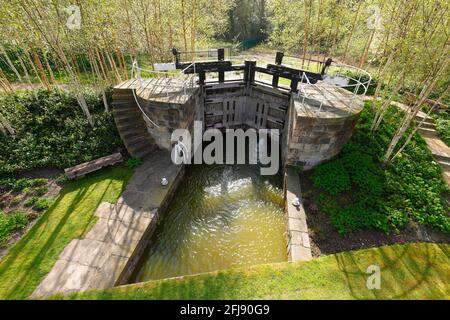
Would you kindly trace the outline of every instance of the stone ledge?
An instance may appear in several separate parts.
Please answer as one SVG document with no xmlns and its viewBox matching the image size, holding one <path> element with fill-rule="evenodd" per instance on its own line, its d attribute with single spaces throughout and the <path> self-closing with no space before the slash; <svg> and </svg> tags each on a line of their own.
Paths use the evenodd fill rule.
<svg viewBox="0 0 450 320">
<path fill-rule="evenodd" d="M 285 193 L 286 206 L 285 210 L 287 235 L 287 249 L 289 262 L 302 261 L 306 261 L 312 259 L 312 255 L 310 246 L 310 242 L 306 219 L 306 214 L 304 209 L 302 200 L 299 176 L 292 167 L 287 167 L 285 174 L 285 184 L 286 188 Z M 297 196 L 300 200 L 300 206 L 296 207 L 292 203 Z"/>
</svg>

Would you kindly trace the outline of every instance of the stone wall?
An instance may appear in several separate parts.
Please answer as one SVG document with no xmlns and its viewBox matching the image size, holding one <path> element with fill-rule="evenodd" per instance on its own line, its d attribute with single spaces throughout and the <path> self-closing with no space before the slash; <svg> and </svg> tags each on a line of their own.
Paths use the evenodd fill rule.
<svg viewBox="0 0 450 320">
<path fill-rule="evenodd" d="M 192 133 L 194 122 L 201 106 L 199 89 L 190 91 L 186 94 L 180 94 L 177 96 L 170 96 L 152 97 L 149 99 L 138 98 L 141 105 L 144 111 L 148 116 L 157 126 L 152 123 L 144 116 L 143 117 L 147 125 L 147 130 L 160 148 L 167 150 L 171 150 L 172 145 L 170 140 L 172 132 L 176 129 L 188 129 Z"/>
<path fill-rule="evenodd" d="M 362 104 L 358 105 L 350 111 L 337 113 L 326 110 L 318 114 L 306 112 L 302 108 L 300 99 L 292 98 L 290 109 L 290 120 L 289 137 L 286 149 L 287 156 L 285 160 L 286 164 L 302 166 L 304 170 L 308 170 L 321 163 L 337 155 L 350 138 L 362 110 Z"/>
</svg>

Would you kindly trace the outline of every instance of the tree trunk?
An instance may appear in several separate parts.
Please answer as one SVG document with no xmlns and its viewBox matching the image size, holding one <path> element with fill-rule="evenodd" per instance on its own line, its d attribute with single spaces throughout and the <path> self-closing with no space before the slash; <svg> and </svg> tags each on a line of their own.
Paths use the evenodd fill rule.
<svg viewBox="0 0 450 320">
<path fill-rule="evenodd" d="M 441 75 L 446 69 L 450 61 L 447 57 L 445 61 L 439 70 L 435 75 L 431 75 L 429 78 L 428 85 L 424 87 L 418 100 L 415 105 L 410 112 L 406 114 L 401 124 L 393 138 L 388 147 L 383 161 L 385 164 L 392 160 L 390 157 L 399 141 L 403 135 L 409 127 L 412 121 L 420 110 L 423 103 L 428 97 L 431 92 L 434 88 Z"/>
<path fill-rule="evenodd" d="M 50 91 L 52 89 L 49 82 L 48 81 L 47 76 L 45 73 L 44 68 L 42 65 L 41 59 L 39 59 L 39 56 L 36 51 L 30 43 L 30 47 L 31 53 L 33 56 L 34 62 L 36 65 L 39 71 L 40 76 L 44 85 L 46 89 Z"/>
<path fill-rule="evenodd" d="M 19 73 L 10 59 L 8 55 L 6 50 L 3 45 L 0 45 L 0 49 L 5 57 L 6 60 L 8 65 L 15 74 L 20 82 L 22 82 L 22 79 Z"/>
<path fill-rule="evenodd" d="M 420 122 L 408 136 L 405 142 L 399 149 L 392 158 L 393 161 L 401 152 L 402 152 L 412 139 L 414 135 L 425 121 L 426 117 L 420 121 Z M 430 115 L 436 107 L 440 104 L 442 99 L 447 95 L 449 91 L 449 87 L 447 87 L 446 91 L 442 94 L 440 98 L 436 101 L 430 109 L 427 114 L 427 117 L 431 116 Z"/>
</svg>

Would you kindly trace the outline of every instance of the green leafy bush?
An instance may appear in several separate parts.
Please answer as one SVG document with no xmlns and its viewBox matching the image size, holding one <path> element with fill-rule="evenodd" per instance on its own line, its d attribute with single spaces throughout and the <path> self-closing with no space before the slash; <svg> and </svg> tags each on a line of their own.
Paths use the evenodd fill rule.
<svg viewBox="0 0 450 320">
<path fill-rule="evenodd" d="M 17 211 L 9 214 L 8 215 L 1 211 L 0 212 L 0 247 L 3 247 L 10 239 L 12 233 L 18 230 L 25 228 L 29 221 L 28 217 L 26 213 L 21 211 Z"/>
<path fill-rule="evenodd" d="M 26 207 L 32 207 L 36 204 L 39 199 L 39 197 L 35 196 L 34 196 L 26 200 L 24 204 Z"/>
<path fill-rule="evenodd" d="M 35 195 L 38 196 L 42 196 L 48 192 L 48 187 L 46 186 L 41 186 L 34 188 L 35 189 L 31 192 Z"/>
<path fill-rule="evenodd" d="M 450 119 L 437 118 L 435 121 L 436 125 L 436 130 L 437 130 L 440 137 L 449 147 L 450 145 Z"/>
<path fill-rule="evenodd" d="M 448 215 L 448 206 L 441 195 L 449 189 L 441 177 L 440 169 L 434 161 L 424 141 L 419 135 L 415 135 L 411 142 L 400 156 L 395 159 L 390 165 L 383 167 L 381 161 L 387 146 L 398 124 L 402 112 L 394 107 L 390 107 L 378 131 L 374 134 L 370 133 L 370 128 L 373 115 L 366 104 L 352 137 L 337 158 L 319 166 L 315 169 L 312 178 L 314 185 L 323 189 L 324 193 L 318 201 L 320 208 L 330 216 L 330 220 L 339 233 L 343 234 L 358 230 L 373 228 L 387 232 L 391 229 L 399 229 L 408 224 L 411 219 L 419 223 L 429 225 L 450 234 L 450 219 Z"/>
<path fill-rule="evenodd" d="M 86 100 L 93 118 L 94 126 L 90 126 L 86 117 L 79 106 L 74 95 L 64 92 L 37 90 L 36 91 L 18 92 L 1 96 L 2 114 L 9 121 L 16 132 L 15 136 L 7 135 L 0 133 L 0 175 L 12 174 L 40 167 L 56 167 L 65 168 L 112 153 L 121 143 L 111 113 L 104 112 L 104 108 L 100 97 L 91 92 L 85 92 Z M 21 190 L 30 185 L 23 185 L 17 184 L 16 189 Z"/>
<path fill-rule="evenodd" d="M 42 211 L 48 208 L 51 204 L 51 200 L 47 198 L 40 198 L 36 201 L 35 202 L 33 208 L 38 211 Z"/>
<path fill-rule="evenodd" d="M 323 164 L 316 168 L 312 177 L 315 186 L 325 189 L 329 193 L 333 195 L 346 191 L 350 190 L 351 186 L 349 176 L 340 160 L 335 160 Z"/>
</svg>

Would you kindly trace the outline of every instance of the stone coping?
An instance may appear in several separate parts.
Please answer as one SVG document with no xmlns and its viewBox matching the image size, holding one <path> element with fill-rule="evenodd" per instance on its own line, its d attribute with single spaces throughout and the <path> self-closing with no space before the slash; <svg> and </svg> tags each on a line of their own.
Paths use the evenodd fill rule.
<svg viewBox="0 0 450 320">
<path fill-rule="evenodd" d="M 316 83 L 318 84 L 304 88 L 309 98 L 305 98 L 303 104 L 303 98 L 301 94 L 297 98 L 297 95 L 293 95 L 294 106 L 298 117 L 310 117 L 331 118 L 337 118 L 348 117 L 360 113 L 363 108 L 363 103 L 361 98 L 357 95 L 353 95 L 353 93 L 341 88 L 320 83 Z M 322 107 L 320 107 L 321 101 L 323 101 Z M 320 108 L 320 113 L 316 114 Z"/>
<path fill-rule="evenodd" d="M 311 247 L 306 219 L 306 214 L 303 205 L 303 201 L 301 195 L 300 181 L 299 176 L 292 167 L 287 167 L 285 173 L 285 211 L 286 219 L 287 241 L 288 262 L 305 261 L 312 259 Z M 293 201 L 297 196 L 300 200 L 300 204 L 298 207 L 293 205 Z"/>
</svg>

